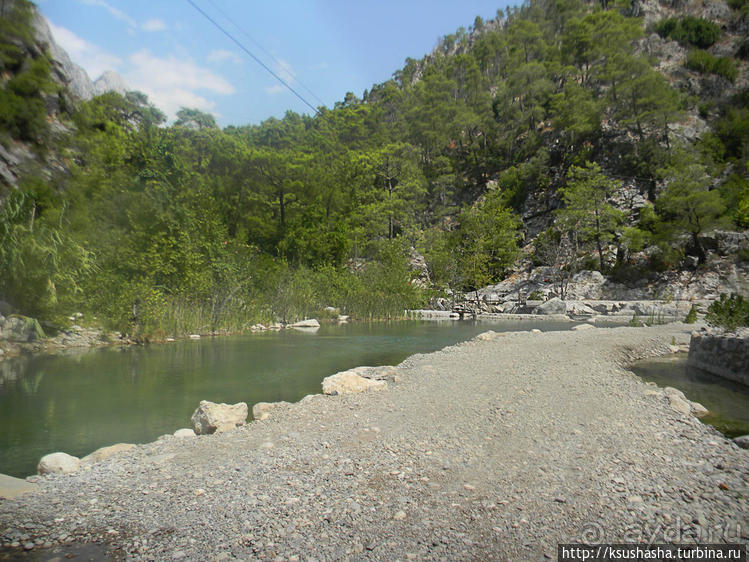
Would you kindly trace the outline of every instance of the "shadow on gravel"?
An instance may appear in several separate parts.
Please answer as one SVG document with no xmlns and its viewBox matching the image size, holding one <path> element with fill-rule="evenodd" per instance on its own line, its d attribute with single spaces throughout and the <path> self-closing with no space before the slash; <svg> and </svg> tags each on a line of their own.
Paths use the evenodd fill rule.
<svg viewBox="0 0 749 562">
<path fill-rule="evenodd" d="M 125 559 L 124 553 L 116 550 L 111 550 L 102 544 L 94 543 L 60 545 L 49 548 L 36 548 L 30 551 L 25 551 L 20 548 L 0 548 L 0 561 L 62 562 L 66 560 L 74 560 L 82 562 L 95 561 L 117 561 Z"/>
</svg>

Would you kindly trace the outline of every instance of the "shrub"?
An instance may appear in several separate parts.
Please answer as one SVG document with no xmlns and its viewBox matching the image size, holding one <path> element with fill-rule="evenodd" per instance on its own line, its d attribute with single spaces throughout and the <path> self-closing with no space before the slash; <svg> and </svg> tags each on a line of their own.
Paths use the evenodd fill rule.
<svg viewBox="0 0 749 562">
<path fill-rule="evenodd" d="M 689 312 L 688 313 L 685 318 L 684 322 L 688 324 L 692 324 L 696 322 L 697 318 L 697 313 L 696 306 L 692 305 Z"/>
<path fill-rule="evenodd" d="M 733 59 L 729 57 L 717 57 L 703 50 L 697 49 L 692 51 L 688 54 L 685 66 L 690 69 L 702 73 L 709 73 L 719 75 L 733 83 L 738 75 L 738 69 Z"/>
<path fill-rule="evenodd" d="M 719 299 L 711 304 L 706 315 L 706 320 L 709 325 L 724 328 L 731 331 L 735 330 L 740 327 L 744 327 L 749 326 L 749 302 L 741 295 L 733 293 L 729 296 L 725 294 L 721 294 Z"/>
<path fill-rule="evenodd" d="M 655 31 L 662 37 L 667 37 L 683 44 L 689 44 L 703 49 L 709 47 L 715 43 L 721 34 L 721 30 L 718 25 L 710 21 L 704 19 L 691 16 L 687 16 L 681 19 L 671 18 L 663 20 L 655 24 Z"/>
</svg>

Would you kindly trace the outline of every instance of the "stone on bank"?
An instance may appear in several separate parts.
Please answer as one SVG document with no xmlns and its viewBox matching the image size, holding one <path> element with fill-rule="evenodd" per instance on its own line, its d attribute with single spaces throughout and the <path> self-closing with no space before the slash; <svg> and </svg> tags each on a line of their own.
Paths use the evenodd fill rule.
<svg viewBox="0 0 749 562">
<path fill-rule="evenodd" d="M 197 435 L 203 435 L 226 431 L 245 424 L 248 414 L 248 405 L 243 402 L 232 405 L 221 403 L 219 404 L 203 400 L 199 405 L 191 417 L 191 424 L 194 431 Z"/>
<path fill-rule="evenodd" d="M 79 470 L 81 465 L 80 459 L 62 452 L 56 452 L 43 456 L 38 465 L 37 470 L 40 475 L 59 473 L 66 474 L 73 473 Z"/>
</svg>

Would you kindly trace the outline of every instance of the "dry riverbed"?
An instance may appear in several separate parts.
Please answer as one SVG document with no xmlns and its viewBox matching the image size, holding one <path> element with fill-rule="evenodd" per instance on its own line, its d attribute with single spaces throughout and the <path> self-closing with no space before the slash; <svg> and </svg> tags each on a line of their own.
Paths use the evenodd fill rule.
<svg viewBox="0 0 749 562">
<path fill-rule="evenodd" d="M 624 367 L 632 359 L 669 352 L 669 344 L 688 342 L 690 326 L 673 324 L 648 328 L 602 328 L 565 332 L 499 334 L 410 358 L 398 367 L 398 380 L 385 391 L 356 395 L 316 396 L 273 412 L 272 417 L 220 435 L 163 439 L 107 459 L 78 474 L 40 477 L 37 491 L 0 504 L 0 560 L 28 547 L 34 552 L 51 545 L 103 542 L 111 558 L 170 559 L 461 559 L 539 560 L 556 558 L 557 542 L 612 541 L 749 542 L 749 454 L 691 416 L 674 411 L 661 391 L 642 382 Z"/>
</svg>

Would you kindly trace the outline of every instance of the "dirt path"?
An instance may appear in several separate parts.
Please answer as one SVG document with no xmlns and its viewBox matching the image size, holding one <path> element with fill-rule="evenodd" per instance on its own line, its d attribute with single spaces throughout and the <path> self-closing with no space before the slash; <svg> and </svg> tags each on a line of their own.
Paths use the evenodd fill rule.
<svg viewBox="0 0 749 562">
<path fill-rule="evenodd" d="M 399 366 L 401 380 L 380 393 L 311 398 L 275 413 L 273 418 L 225 434 L 187 439 L 167 438 L 95 465 L 89 472 L 41 479 L 41 492 L 0 504 L 0 545 L 76 541 L 106 540 L 115 556 L 162 560 L 175 559 L 448 559 L 555 560 L 558 542 L 667 539 L 685 542 L 697 534 L 705 542 L 749 542 L 749 455 L 693 417 L 673 412 L 664 396 L 619 366 L 631 358 L 662 353 L 672 341 L 688 342 L 688 326 L 669 325 L 650 328 L 599 328 L 576 332 L 509 333 L 487 341 L 472 341 L 431 354 L 414 356 Z"/>
</svg>

